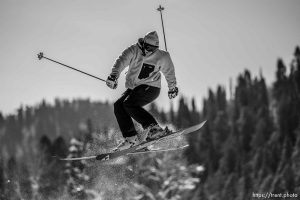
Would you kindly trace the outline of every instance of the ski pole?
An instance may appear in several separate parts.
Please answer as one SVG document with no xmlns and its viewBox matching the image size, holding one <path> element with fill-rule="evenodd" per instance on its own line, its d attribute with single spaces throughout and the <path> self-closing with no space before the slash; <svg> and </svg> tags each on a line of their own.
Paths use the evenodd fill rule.
<svg viewBox="0 0 300 200">
<path fill-rule="evenodd" d="M 37 55 L 39 60 L 42 60 L 40 59 L 44 58 L 55 63 L 59 64 L 68 68 L 84 74 L 97 79 L 102 81 L 106 82 L 105 80 L 90 74 L 77 69 L 62 63 L 49 58 L 45 56 L 44 56 L 43 52 L 41 52 Z"/>
<path fill-rule="evenodd" d="M 159 7 L 158 6 L 157 11 L 161 12 L 160 13 L 162 26 L 164 39 L 165 49 L 167 52 L 167 46 L 165 33 L 163 20 L 162 11 L 164 10 L 164 6 L 163 8 L 160 4 Z"/>
</svg>

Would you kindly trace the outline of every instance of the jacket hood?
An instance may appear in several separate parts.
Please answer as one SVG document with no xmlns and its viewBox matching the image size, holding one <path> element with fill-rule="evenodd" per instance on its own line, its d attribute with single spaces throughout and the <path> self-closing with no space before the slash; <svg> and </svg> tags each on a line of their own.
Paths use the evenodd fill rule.
<svg viewBox="0 0 300 200">
<path fill-rule="evenodd" d="M 154 31 L 147 33 L 144 37 L 144 42 L 151 45 L 156 46 L 158 47 L 159 45 L 159 40 L 158 35 L 156 31 Z"/>
</svg>

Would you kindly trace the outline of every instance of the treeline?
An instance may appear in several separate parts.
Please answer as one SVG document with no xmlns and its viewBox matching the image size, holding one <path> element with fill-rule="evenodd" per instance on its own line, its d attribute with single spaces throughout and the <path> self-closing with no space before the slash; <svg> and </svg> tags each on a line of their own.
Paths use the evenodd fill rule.
<svg viewBox="0 0 300 200">
<path fill-rule="evenodd" d="M 185 153 L 190 163 L 202 163 L 206 170 L 201 176 L 202 183 L 198 187 L 192 199 L 246 199 L 257 198 L 261 194 L 268 192 L 275 194 L 281 194 L 293 198 L 300 195 L 300 50 L 297 46 L 294 54 L 294 58 L 288 68 L 282 59 L 278 59 L 275 81 L 271 87 L 267 87 L 262 73 L 259 77 L 252 77 L 250 72 L 246 70 L 237 79 L 237 84 L 235 90 L 235 97 L 230 101 L 226 101 L 225 89 L 219 86 L 216 92 L 209 90 L 208 98 L 204 100 L 201 118 L 209 120 L 200 134 L 194 134 L 189 139 L 191 148 Z"/>
<path fill-rule="evenodd" d="M 84 100 L 72 100 L 74 101 L 56 99 L 54 105 L 52 105 L 43 100 L 39 105 L 31 107 L 29 106 L 24 107 L 22 106 L 18 109 L 16 114 L 12 114 L 5 117 L 0 113 L 0 146 L 1 152 L 8 156 L 16 154 L 19 147 L 23 148 L 29 141 L 37 142 L 41 137 L 46 136 L 51 140 L 61 136 L 69 140 L 74 134 L 78 134 L 81 130 L 85 128 L 87 120 L 91 120 L 97 130 L 100 131 L 109 127 L 116 127 L 116 124 L 113 113 L 113 108 L 111 104 L 107 102 L 92 102 L 88 99 Z"/>
</svg>

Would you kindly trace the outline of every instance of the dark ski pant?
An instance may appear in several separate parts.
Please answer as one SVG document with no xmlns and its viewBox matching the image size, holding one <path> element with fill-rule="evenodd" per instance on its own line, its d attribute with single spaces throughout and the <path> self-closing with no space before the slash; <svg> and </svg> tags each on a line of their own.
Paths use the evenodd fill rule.
<svg viewBox="0 0 300 200">
<path fill-rule="evenodd" d="M 144 129 L 153 124 L 157 124 L 157 123 L 153 116 L 142 107 L 154 101 L 158 97 L 160 92 L 160 88 L 150 86 L 146 85 L 140 85 L 133 89 L 127 89 L 123 94 L 114 104 L 114 113 L 116 117 L 118 123 L 123 136 L 124 137 L 129 137 L 137 135 L 133 122 L 132 118 L 142 125 Z"/>
</svg>

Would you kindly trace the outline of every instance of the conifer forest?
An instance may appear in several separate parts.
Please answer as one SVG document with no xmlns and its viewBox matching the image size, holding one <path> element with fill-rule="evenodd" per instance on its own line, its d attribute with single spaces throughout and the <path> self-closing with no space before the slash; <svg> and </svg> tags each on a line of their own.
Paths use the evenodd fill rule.
<svg viewBox="0 0 300 200">
<path fill-rule="evenodd" d="M 159 108 L 157 102 L 147 107 L 163 126 L 167 126 L 174 130 L 191 126 L 207 119 L 205 126 L 200 130 L 184 137 L 176 138 L 163 144 L 164 148 L 189 144 L 187 148 L 175 151 L 126 156 L 107 162 L 100 162 L 95 160 L 75 161 L 69 162 L 58 160 L 57 157 L 70 157 L 87 156 L 105 152 L 117 145 L 122 138 L 114 115 L 112 102 L 93 102 L 88 99 L 66 100 L 57 98 L 53 105 L 44 100 L 34 106 L 20 106 L 16 113 L 8 115 L 0 114 L 0 200 L 93 200 L 217 200 L 221 199 L 238 200 L 259 199 L 266 195 L 272 195 L 273 199 L 300 199 L 300 50 L 298 46 L 291 51 L 291 60 L 287 63 L 279 58 L 274 69 L 274 81 L 268 85 L 262 72 L 256 77 L 247 69 L 234 78 L 236 82 L 229 95 L 225 86 L 220 85 L 216 88 L 208 88 L 208 92 L 200 104 L 194 98 L 189 99 L 181 95 L 177 100 L 177 104 L 171 105 L 168 111 Z M 196 106 L 202 104 L 201 108 Z"/>
</svg>

